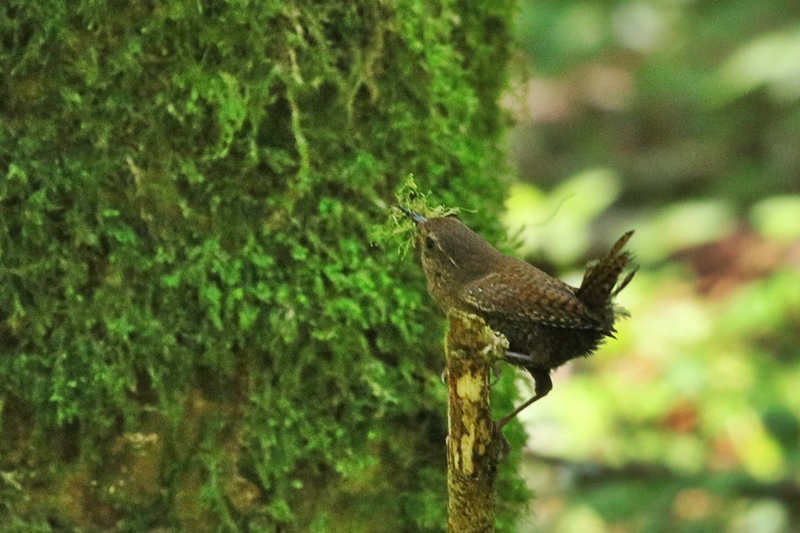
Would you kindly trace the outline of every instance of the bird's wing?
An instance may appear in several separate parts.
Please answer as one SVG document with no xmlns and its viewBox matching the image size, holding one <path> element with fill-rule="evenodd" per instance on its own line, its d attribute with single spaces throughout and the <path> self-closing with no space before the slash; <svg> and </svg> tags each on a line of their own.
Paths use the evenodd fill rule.
<svg viewBox="0 0 800 533">
<path fill-rule="evenodd" d="M 512 278 L 496 271 L 466 285 L 462 291 L 462 299 L 479 313 L 497 317 L 501 317 L 515 321 L 531 321 L 548 326 L 578 329 L 589 329 L 612 333 L 613 328 L 606 325 L 579 300 L 572 287 L 558 280 L 543 287 L 540 279 L 517 272 Z"/>
</svg>

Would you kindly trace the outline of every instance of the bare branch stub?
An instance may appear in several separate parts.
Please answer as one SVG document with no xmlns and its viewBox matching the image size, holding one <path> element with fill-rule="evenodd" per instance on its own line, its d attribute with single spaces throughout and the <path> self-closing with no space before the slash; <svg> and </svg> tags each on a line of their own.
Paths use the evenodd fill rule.
<svg viewBox="0 0 800 533">
<path fill-rule="evenodd" d="M 495 488 L 498 464 L 501 459 L 503 439 L 493 420 L 490 401 L 490 383 L 493 365 L 503 357 L 507 343 L 503 337 L 496 334 L 477 316 L 457 311 L 448 314 L 449 324 L 446 345 L 448 396 L 448 531 L 454 533 L 494 532 L 495 518 Z"/>
</svg>

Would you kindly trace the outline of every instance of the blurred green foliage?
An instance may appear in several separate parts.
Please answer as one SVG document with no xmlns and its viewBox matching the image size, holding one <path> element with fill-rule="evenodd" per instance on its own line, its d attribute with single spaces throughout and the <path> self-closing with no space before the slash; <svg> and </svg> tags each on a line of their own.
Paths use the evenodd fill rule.
<svg viewBox="0 0 800 533">
<path fill-rule="evenodd" d="M 469 224 L 495 238 L 502 233 L 497 217 L 506 191 L 498 179 L 505 169 L 498 143 L 504 122 L 497 105 L 504 82 L 509 39 L 510 2 L 205 2 L 10 1 L 0 5 L 0 402 L 0 522 L 4 531 L 442 531 L 445 521 L 444 389 L 439 382 L 443 320 L 425 294 L 422 271 L 410 257 L 399 257 L 398 242 L 374 239 L 388 219 L 398 181 L 412 171 L 437 202 L 476 209 Z M 510 531 L 524 491 L 515 472 L 520 455 L 511 456 L 501 487 L 501 527 Z M 513 382 L 507 382 L 497 402 L 510 404 Z"/>
<path fill-rule="evenodd" d="M 782 1 L 683 2 L 661 1 L 559 2 L 522 2 L 517 22 L 518 45 L 511 88 L 504 101 L 518 123 L 508 139 L 522 179 L 512 188 L 504 221 L 528 257 L 577 285 L 584 260 L 597 254 L 624 230 L 637 229 L 631 244 L 642 267 L 619 300 L 633 315 L 619 325 L 619 335 L 595 356 L 555 372 L 553 393 L 522 416 L 531 436 L 524 471 L 538 497 L 518 532 L 726 532 L 787 533 L 800 530 L 800 215 L 800 53 L 800 5 Z"/>
<path fill-rule="evenodd" d="M 800 152 L 795 149 L 800 132 L 800 84 L 800 29 L 800 6 L 784 0 L 709 2 L 635 1 L 583 2 L 560 0 L 549 2 L 522 2 L 517 25 L 518 42 L 525 56 L 520 62 L 513 106 L 520 121 L 526 124 L 514 133 L 511 145 L 524 179 L 546 187 L 562 178 L 597 166 L 611 168 L 623 179 L 623 201 L 641 206 L 691 198 L 725 197 L 736 208 L 752 204 L 767 194 L 798 194 L 800 190 L 796 170 L 800 164 Z"/>
</svg>

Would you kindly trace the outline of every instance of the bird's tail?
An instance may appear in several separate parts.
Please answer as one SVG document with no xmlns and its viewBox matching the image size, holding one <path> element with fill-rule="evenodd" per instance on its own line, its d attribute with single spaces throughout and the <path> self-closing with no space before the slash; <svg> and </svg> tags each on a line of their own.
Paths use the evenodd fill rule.
<svg viewBox="0 0 800 533">
<path fill-rule="evenodd" d="M 619 282 L 619 277 L 631 262 L 632 257 L 629 251 L 621 251 L 634 232 L 630 230 L 620 238 L 605 257 L 590 263 L 587 267 L 581 284 L 576 293 L 577 297 L 593 310 L 600 310 L 611 306 L 611 299 L 615 296 L 629 283 L 636 271 L 635 269 L 630 272 Z"/>
</svg>

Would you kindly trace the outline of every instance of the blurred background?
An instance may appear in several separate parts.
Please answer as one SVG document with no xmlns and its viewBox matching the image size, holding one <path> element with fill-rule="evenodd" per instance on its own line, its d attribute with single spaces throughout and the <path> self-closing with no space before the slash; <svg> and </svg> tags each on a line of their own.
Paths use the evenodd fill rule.
<svg viewBox="0 0 800 533">
<path fill-rule="evenodd" d="M 529 436 L 524 463 L 526 480 L 536 495 L 518 529 L 522 532 L 711 532 L 774 533 L 800 531 L 800 64 L 800 3 L 781 1 L 528 1 L 522 2 L 516 23 L 517 50 L 504 105 L 514 120 L 508 148 L 519 176 L 508 200 L 505 225 L 527 259 L 577 286 L 585 260 L 603 253 L 625 229 L 637 230 L 630 246 L 642 268 L 619 299 L 633 316 L 619 325 L 619 335 L 589 360 L 577 361 L 554 372 L 554 392 L 520 416 Z"/>
</svg>

